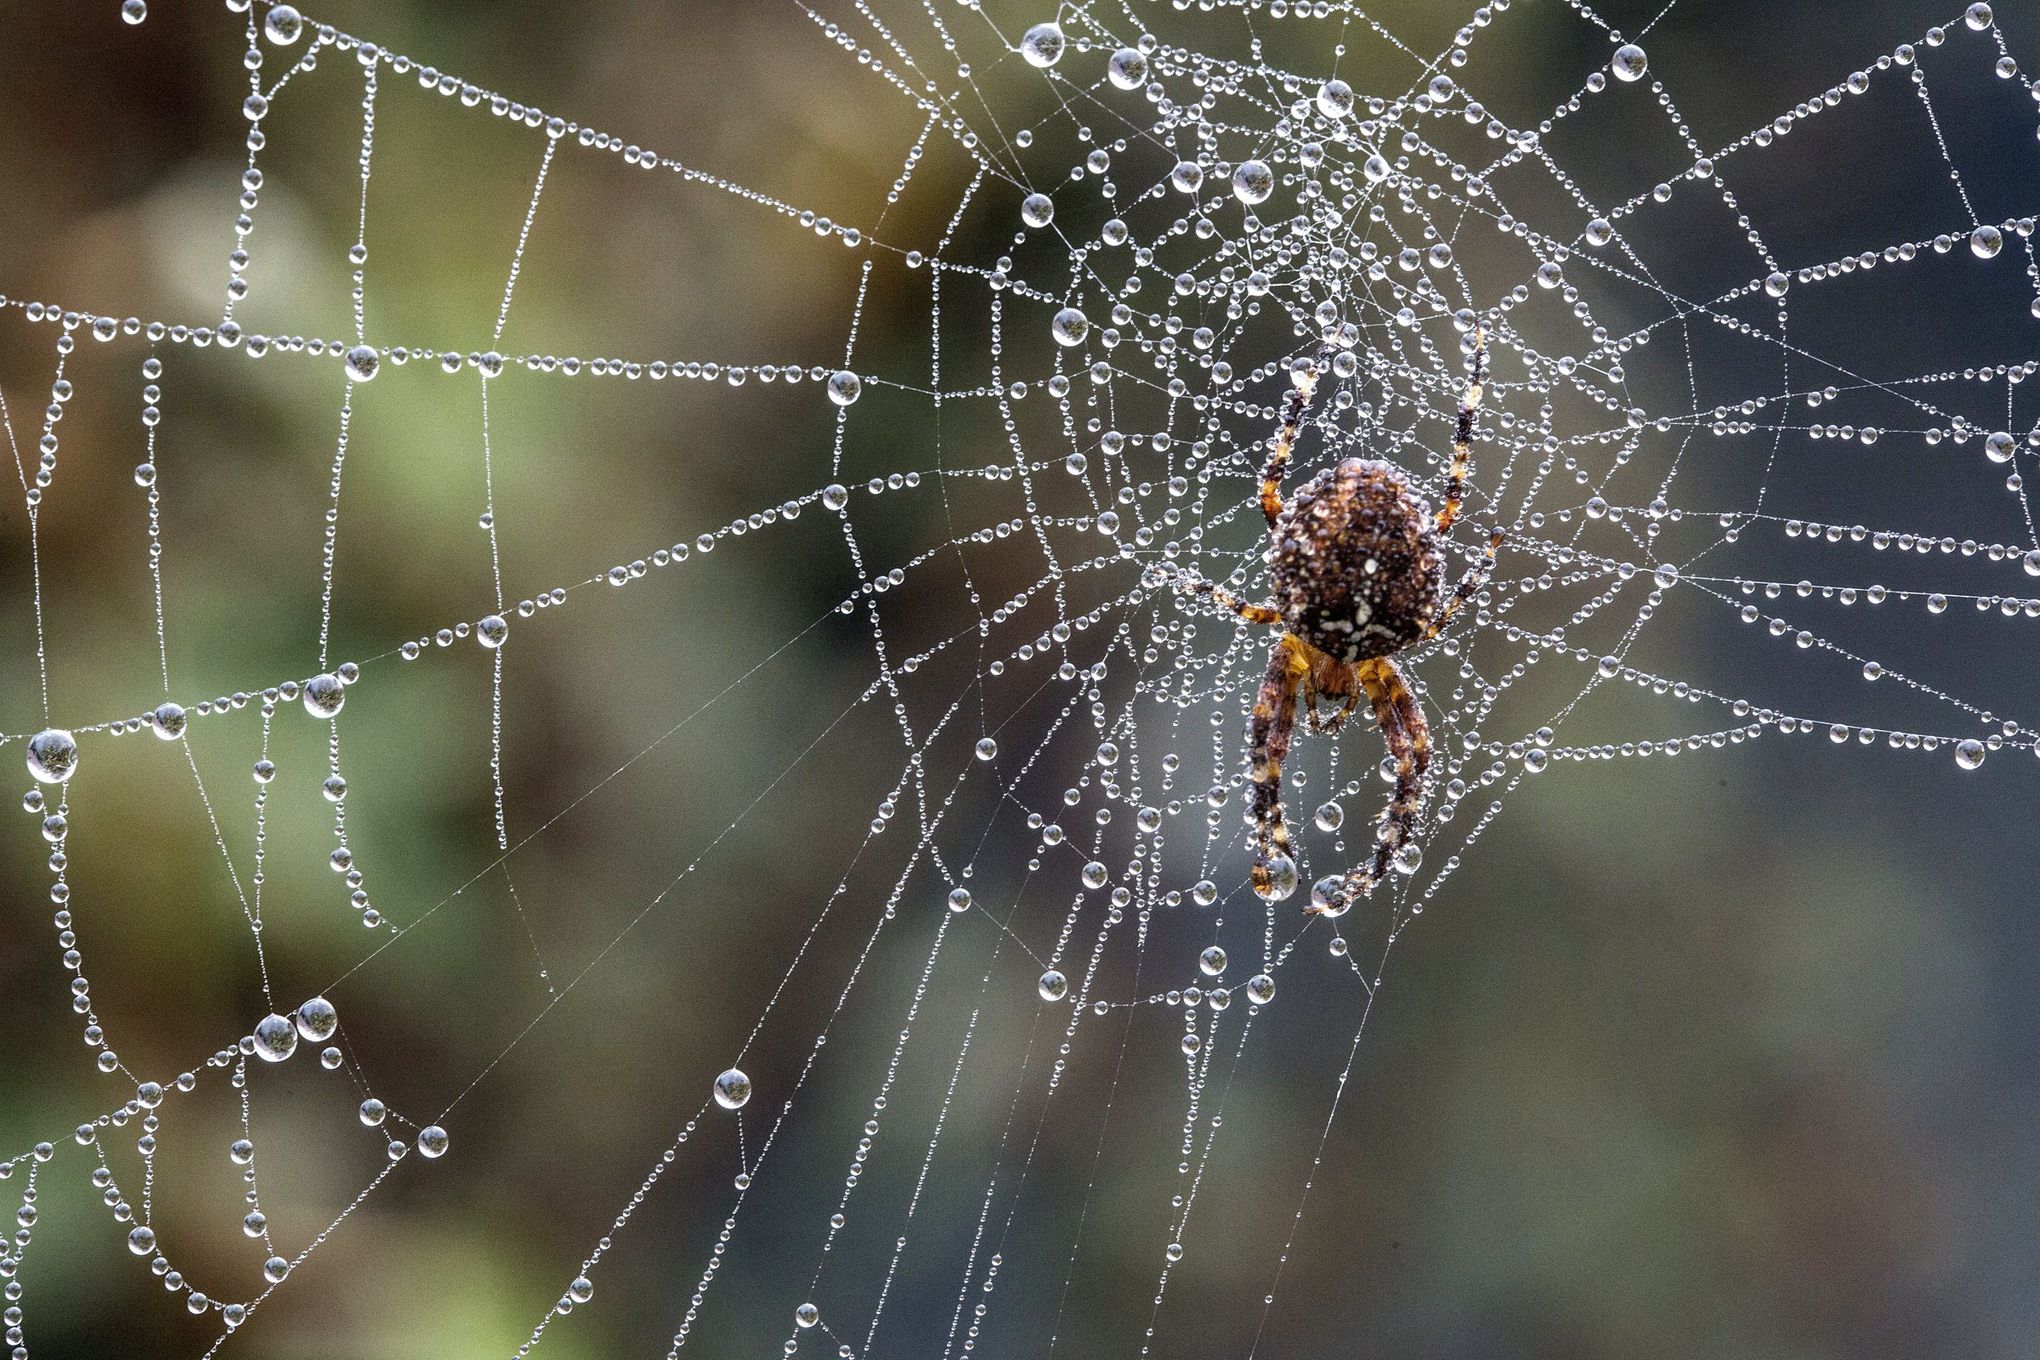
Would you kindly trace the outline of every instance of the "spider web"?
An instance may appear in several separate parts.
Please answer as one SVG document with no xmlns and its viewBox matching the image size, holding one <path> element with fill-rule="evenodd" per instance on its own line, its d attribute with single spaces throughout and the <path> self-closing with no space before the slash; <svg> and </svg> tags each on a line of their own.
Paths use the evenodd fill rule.
<svg viewBox="0 0 2040 1360">
<path fill-rule="evenodd" d="M 63 267 L 62 217 L 39 221 L 62 293 L 6 297 L 5 424 L 25 512 L 11 517 L 11 747 L 52 728 L 73 734 L 76 774 L 30 787 L 16 864 L 56 913 L 49 934 L 12 927 L 5 1164 L 20 1223 L 1 1257 L 10 1345 L 72 1344 L 116 1298 L 131 1341 L 208 1356 L 247 1333 L 284 1352 L 340 1331 L 388 1354 L 432 1299 L 460 1353 L 567 1353 L 1256 1354 L 1321 1349 L 1344 1223 L 1372 1224 L 1367 1176 L 1327 1175 L 1356 1095 L 1420 1078 L 1358 1065 L 1397 944 L 1500 890 L 1470 874 L 1519 802 L 1618 762 L 1643 789 L 1783 743 L 1849 747 L 1846 771 L 1978 771 L 2039 750 L 2004 658 L 2039 614 L 2040 546 L 2020 471 L 2040 436 L 2022 395 L 2040 297 L 2030 204 L 2033 102 L 1999 15 L 1889 7 L 1856 31 L 1769 11 L 1753 84 L 1795 93 L 1753 109 L 1718 69 L 1728 36 L 1688 8 L 1496 0 L 1487 5 L 800 3 L 659 49 L 681 113 L 663 130 L 600 131 L 537 89 L 508 91 L 284 6 L 92 5 L 96 39 L 211 103 L 214 157 L 158 210 L 191 231 L 125 282 Z M 1388 458 L 1437 494 L 1478 328 L 1490 369 L 1451 571 L 1506 534 L 1494 577 L 1440 639 L 1401 656 L 1437 746 L 1421 833 L 1374 895 L 1333 921 L 1248 888 L 1242 728 L 1271 638 L 1174 590 L 1186 573 L 1265 596 L 1257 475 L 1298 364 L 1322 365 L 1291 482 L 1342 455 Z M 1365 859 L 1392 772 L 1364 718 L 1330 739 L 1300 733 L 1284 788 L 1305 884 Z M 788 149 L 785 130 L 822 125 L 827 151 Z"/>
</svg>

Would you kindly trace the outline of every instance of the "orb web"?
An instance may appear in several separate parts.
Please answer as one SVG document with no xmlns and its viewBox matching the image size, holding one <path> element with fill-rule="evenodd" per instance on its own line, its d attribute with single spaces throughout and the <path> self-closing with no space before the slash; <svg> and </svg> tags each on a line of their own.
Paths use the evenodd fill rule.
<svg viewBox="0 0 2040 1360">
<path fill-rule="evenodd" d="M 0 1254 L 13 1345 L 35 1350 L 39 1265 L 64 1220 L 51 1311 L 82 1309 L 110 1278 L 154 1291 L 140 1329 L 208 1355 L 277 1311 L 284 1330 L 383 1288 L 382 1201 L 459 1216 L 549 1147 L 519 1331 L 466 1335 L 472 1349 L 908 1353 L 1259 1353 L 1332 1285 L 1292 1251 L 1310 1216 L 1347 1212 L 1321 1162 L 1391 958 L 1519 798 L 1608 762 L 1733 761 L 1752 743 L 1831 742 L 1874 770 L 1941 761 L 1984 779 L 2040 742 L 1963 654 L 2018 643 L 2040 613 L 2040 550 L 2022 473 L 2040 439 L 2022 392 L 2040 300 L 2031 215 L 1985 156 L 2032 157 L 2035 86 L 1987 4 L 1887 34 L 1827 33 L 1757 123 L 1726 91 L 1717 32 L 1681 11 L 1535 0 L 1369 12 L 1334 3 L 789 5 L 764 63 L 875 110 L 828 165 L 724 162 L 708 130 L 615 133 L 281 4 L 186 16 L 206 66 L 245 70 L 236 169 L 205 166 L 212 274 L 146 317 L 73 275 L 76 294 L 5 298 L 12 367 L 1 410 L 17 472 L 15 698 L 5 737 L 26 763 L 25 826 L 55 919 L 11 1011 L 19 1034 L 85 1073 L 36 1080 L 5 1157 L 19 1228 Z M 1318 920 L 1249 890 L 1244 723 L 1272 637 L 1181 588 L 1192 577 L 1266 597 L 1259 473 L 1293 385 L 1312 384 L 1289 485 L 1343 456 L 1389 459 L 1436 499 L 1477 348 L 1487 373 L 1449 574 L 1502 534 L 1497 570 L 1441 637 L 1400 655 L 1437 747 L 1419 831 L 1369 898 Z M 1364 715 L 1331 738 L 1300 733 L 1284 789 L 1304 884 L 1367 857 L 1394 772 Z M 646 275 L 637 308 L 577 312 L 574 282 L 521 307 L 535 279 L 579 276 L 586 204 L 690 224 L 722 254 L 597 262 Z M 676 431 L 621 487 L 580 477 L 551 443 L 600 442 L 627 408 Z M 205 394 L 266 390 L 284 422 L 179 432 L 182 375 Z M 442 611 L 414 620 L 359 605 L 387 560 L 409 561 Z M 387 177 L 459 184 L 458 222 L 377 211 Z M 419 242 L 451 233 L 496 262 L 487 294 L 437 277 Z M 201 865 L 167 901 L 126 895 L 130 865 L 172 845 Z M 735 330 L 662 334 L 660 288 L 709 297 Z M 267 672 L 225 675 L 204 639 L 258 630 Z M 169 4 L 108 7 L 145 54 Z M 461 525 L 411 512 L 437 479 L 460 482 Z M 420 717 L 449 685 L 465 695 L 460 732 Z M 262 467 L 213 447 L 267 439 L 292 452 Z M 109 648 L 76 623 L 126 612 L 128 636 Z M 165 913 L 201 934 L 156 965 Z M 164 976 L 213 1003 L 165 1012 Z M 421 854 L 403 829 L 445 824 L 442 848 Z M 669 991 L 619 985 L 648 956 Z"/>
</svg>

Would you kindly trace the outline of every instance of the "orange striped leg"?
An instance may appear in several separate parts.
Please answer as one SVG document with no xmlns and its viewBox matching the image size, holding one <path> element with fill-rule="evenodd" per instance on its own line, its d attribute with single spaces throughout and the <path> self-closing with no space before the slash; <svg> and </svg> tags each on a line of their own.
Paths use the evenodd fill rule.
<svg viewBox="0 0 2040 1360">
<path fill-rule="evenodd" d="M 1437 530 L 1441 533 L 1449 530 L 1459 515 L 1470 466 L 1470 449 L 1476 413 L 1482 400 L 1485 371 L 1484 330 L 1476 326 L 1472 380 L 1463 393 L 1459 404 L 1453 443 L 1453 453 L 1444 499 L 1436 515 Z"/>
<path fill-rule="evenodd" d="M 1253 604 L 1243 600 L 1209 580 L 1183 573 L 1172 576 L 1171 584 L 1180 592 L 1204 597 L 1251 623 L 1267 625 L 1282 623 L 1282 615 L 1274 607 Z"/>
<path fill-rule="evenodd" d="M 1359 662 L 1358 676 L 1371 701 L 1390 755 L 1397 765 L 1394 791 L 1382 817 L 1373 854 L 1367 864 L 1350 869 L 1328 903 L 1320 904 L 1315 898 L 1305 911 L 1340 915 L 1355 901 L 1369 894 L 1387 874 L 1394 855 L 1415 833 L 1424 796 L 1431 749 L 1428 727 L 1420 707 L 1392 659 L 1382 658 Z"/>
<path fill-rule="evenodd" d="M 1319 353 L 1308 371 L 1295 379 L 1293 388 L 1286 402 L 1282 421 L 1270 444 L 1269 456 L 1264 466 L 1260 492 L 1261 506 L 1270 528 L 1274 526 L 1283 508 L 1281 487 L 1297 435 L 1319 376 L 1330 353 L 1330 347 Z"/>
<path fill-rule="evenodd" d="M 1506 537 L 1503 531 L 1495 530 L 1491 534 L 1481 559 L 1469 568 L 1424 632 L 1424 639 L 1429 640 L 1438 636 L 1454 613 L 1486 584 L 1492 571 L 1497 552 Z"/>
<path fill-rule="evenodd" d="M 1250 812 L 1255 831 L 1255 859 L 1252 875 L 1253 890 L 1265 900 L 1280 901 L 1295 892 L 1296 872 L 1281 803 L 1281 769 L 1293 736 L 1299 690 L 1310 672 L 1306 644 L 1286 633 L 1274 647 L 1248 723 L 1251 799 Z"/>
</svg>

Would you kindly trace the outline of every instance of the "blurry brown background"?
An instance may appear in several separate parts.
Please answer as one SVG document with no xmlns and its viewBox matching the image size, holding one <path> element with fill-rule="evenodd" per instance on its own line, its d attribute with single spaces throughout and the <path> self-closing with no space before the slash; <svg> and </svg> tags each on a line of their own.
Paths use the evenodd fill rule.
<svg viewBox="0 0 2040 1360">
<path fill-rule="evenodd" d="M 352 838 L 379 910 L 420 926 L 377 957 L 329 872 L 322 732 L 294 708 L 278 715 L 264 935 L 278 1005 L 324 989 L 376 1094 L 419 1123 L 462 1093 L 569 979 L 586 976 L 449 1115 L 450 1156 L 407 1159 L 226 1348 L 263 1356 L 501 1356 L 521 1342 L 697 1107 L 817 921 L 812 953 L 746 1063 L 761 1092 L 743 1118 L 751 1157 L 823 1027 L 830 1042 L 743 1214 L 689 1345 L 717 1357 L 777 1348 L 820 1260 L 822 1316 L 860 1351 L 894 1239 L 910 1237 L 873 1353 L 936 1354 L 960 1294 L 991 1304 L 979 1354 L 1137 1354 L 1248 1354 L 1303 1181 L 1315 1178 L 1259 1356 L 2027 1356 L 2039 1323 L 2030 814 L 2040 763 L 2011 750 L 1966 775 L 1952 761 L 1793 737 L 1680 758 L 1567 764 L 1524 788 L 1395 954 L 1319 1166 L 1313 1156 L 1361 999 L 1348 970 L 1307 946 L 1241 1062 L 1214 1065 L 1226 1121 L 1166 1303 L 1150 1324 L 1184 1134 L 1179 1018 L 1145 1007 L 1084 1027 L 1057 1096 L 1042 1095 L 1067 1012 L 1036 1007 L 1033 961 L 972 913 L 953 919 L 847 1233 L 827 1259 L 817 1249 L 930 950 L 946 885 L 923 863 L 840 1015 L 830 1015 L 918 834 L 913 792 L 875 851 L 858 852 L 905 755 L 886 700 L 853 703 L 875 676 L 868 625 L 829 612 L 858 582 L 821 507 L 618 592 L 592 584 L 513 632 L 505 652 L 506 788 L 514 841 L 632 761 L 513 858 L 514 906 L 492 847 L 487 657 L 470 642 L 406 667 L 388 649 L 490 607 L 476 380 L 412 364 L 358 391 L 342 506 L 333 657 L 369 662 L 341 720 Z M 0 7 L 0 293 L 151 320 L 216 321 L 243 156 L 241 17 L 199 0 L 154 0 L 140 28 L 93 4 Z M 814 212 L 870 223 L 922 119 L 790 4 L 341 4 L 312 17 Z M 1011 460 L 992 421 L 959 413 L 939 452 L 923 398 L 868 385 L 836 473 L 820 388 L 511 374 L 490 386 L 496 505 L 510 600 L 569 584 L 839 478 Z M 552 168 L 501 347 L 506 351 L 836 366 L 864 258 L 728 195 L 563 144 Z M 316 658 L 319 538 L 342 379 L 334 361 L 166 346 L 159 442 L 172 691 L 186 700 L 308 674 Z M 138 1074 L 189 1068 L 266 1010 L 250 945 L 181 751 L 138 736 L 85 738 L 69 846 L 84 967 L 115 1048 Z M 90 1068 L 53 941 L 41 844 L 24 816 L 0 853 L 0 1154 L 60 1138 L 21 1281 L 32 1354 L 200 1354 L 214 1337 L 127 1254 L 66 1131 L 129 1094 Z M 386 74 L 378 97 L 366 309 L 378 344 L 485 349 L 543 138 Z M 141 496 L 140 340 L 80 344 L 40 546 L 55 715 L 78 726 L 158 702 Z M 246 329 L 346 336 L 361 83 L 350 55 L 328 52 L 270 114 Z M 1687 3 L 1646 41 L 1702 143 L 1716 146 L 1950 16 L 1909 3 Z M 1745 204 L 1789 264 L 1951 228 L 1946 175 L 1900 82 L 1824 144 L 1737 167 Z M 558 1356 L 663 1354 L 735 1200 L 732 1122 L 712 1108 L 596 1275 L 596 1299 L 547 1331 Z M 1881 279 L 1804 318 L 1808 347 L 1888 377 L 2026 358 L 2035 334 L 2010 248 L 1991 286 Z M 381 1140 L 353 1123 L 360 1089 L 303 1054 L 252 1082 L 265 1211 L 290 1256 L 380 1168 Z M 1858 462 L 1786 457 L 1772 481 L 1777 511 L 2012 542 L 2024 532 L 1994 473 L 1893 438 Z M 170 1258 L 210 1295 L 252 1298 L 263 1253 L 238 1232 L 237 1106 L 219 1073 L 166 1111 L 153 1221 Z M 2015 718 L 2031 692 L 2034 622 L 1980 619 L 1968 608 L 1856 618 L 1857 644 Z M 1952 143 L 1984 217 L 2032 210 L 2033 106 L 1966 36 L 1929 73 Z M 1653 637 L 1668 671 L 1823 716 L 1859 699 L 1847 667 L 1806 679 L 1780 646 L 1716 647 L 1717 617 L 1666 612 Z M 1051 946 L 1069 886 L 1021 898 L 1035 838 L 979 784 L 967 784 L 938 844 L 1037 951 Z M 1463 77 L 1504 116 L 1530 118 L 1606 58 L 1606 44 L 1552 0 L 1517 0 L 1506 52 Z M 887 501 L 855 522 L 879 571 L 1013 509 L 967 486 Z M 927 281 L 884 256 L 865 305 L 858 368 L 926 381 Z M 26 520 L 3 501 L 5 730 L 38 728 Z M 256 717 L 195 721 L 191 745 L 246 878 Z M 54 328 L 0 313 L 0 386 L 26 448 L 47 397 Z M 935 152 L 881 235 L 930 250 L 968 174 L 955 152 Z M 906 590 L 885 623 L 897 657 L 974 623 L 957 581 Z M 1858 582 L 1908 569 L 1948 590 L 1978 589 L 1963 562 L 1891 563 L 1836 546 L 1774 570 Z M 1638 192 L 1669 163 L 1617 141 L 1559 151 L 1584 178 Z M 973 644 L 928 668 L 911 708 L 922 735 L 980 664 Z M 943 312 L 959 386 L 983 376 L 983 290 Z M 1190 982 L 1191 935 L 1160 933 L 1154 972 L 1115 974 L 1118 998 Z M 1443 47 L 1460 8 L 1402 2 L 1377 12 L 1419 52 Z M 974 1050 L 921 1202 L 905 1210 L 972 1013 Z M 1007 128 L 1048 116 L 1042 88 L 1004 69 L 985 77 Z M 970 218 L 951 257 L 988 262 L 1014 230 L 1010 204 Z M 1137 5 L 1165 40 L 1219 42 L 1224 18 Z M 991 1180 L 997 1292 L 965 1271 Z M 1084 729 L 1051 742 L 1047 788 L 1073 777 L 1095 738 Z M 1057 700 L 1023 711 L 1001 746 L 1030 752 Z M 103 1132 L 130 1198 L 140 1193 L 131 1129 Z M 987 552 L 986 607 L 1034 575 Z M 976 702 L 942 741 L 951 774 L 980 731 Z M 1767 389 L 1724 361 L 1702 403 Z M 2015 53 L 2040 53 L 2033 17 L 1999 6 Z M 1704 276 L 1704 245 L 1664 240 L 1668 270 Z M 1302 70 L 1323 68 L 1294 23 L 1270 41 Z M 927 17 L 899 4 L 882 13 L 928 52 Z M 1609 730 L 1659 736 L 1693 725 L 1684 711 Z M 1211 747 L 1201 710 L 1183 722 L 1191 752 Z M 1259 917 L 1235 899 L 1243 961 Z M 1652 9 L 1596 7 L 1634 29 Z"/>
</svg>

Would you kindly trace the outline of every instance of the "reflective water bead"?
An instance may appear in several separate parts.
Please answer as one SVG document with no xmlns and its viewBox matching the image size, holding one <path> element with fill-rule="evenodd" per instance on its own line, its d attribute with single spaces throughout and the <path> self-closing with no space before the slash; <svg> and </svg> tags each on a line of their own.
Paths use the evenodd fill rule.
<svg viewBox="0 0 2040 1360">
<path fill-rule="evenodd" d="M 1200 956 L 1199 965 L 1202 972 L 1208 976 L 1217 976 L 1223 972 L 1228 962 L 1228 956 L 1223 948 L 1215 945 L 1205 949 Z"/>
<path fill-rule="evenodd" d="M 69 780 L 76 769 L 78 754 L 76 740 L 68 730 L 51 728 L 38 733 L 27 743 L 26 764 L 31 776 L 42 784 L 57 784 Z"/>
<path fill-rule="evenodd" d="M 1343 807 L 1336 802 L 1328 801 L 1318 806 L 1314 814 L 1315 825 L 1321 830 L 1329 832 L 1338 830 L 1343 822 Z"/>
<path fill-rule="evenodd" d="M 1258 1005 L 1265 1005 L 1272 1001 L 1276 991 L 1275 979 L 1265 973 L 1253 975 L 1245 986 L 1249 1000 Z"/>
<path fill-rule="evenodd" d="M 1328 119 L 1342 119 L 1350 115 L 1354 106 L 1354 92 L 1347 82 L 1334 78 L 1323 83 L 1315 95 L 1315 103 L 1319 112 Z"/>
<path fill-rule="evenodd" d="M 1990 259 L 1999 254 L 2003 246 L 2003 234 L 1996 226 L 1982 225 L 1975 229 L 1970 238 L 1970 246 L 1973 253 L 1980 259 Z"/>
<path fill-rule="evenodd" d="M 1120 48 L 1114 52 L 1108 60 L 1107 69 L 1108 78 L 1113 86 L 1124 91 L 1131 91 L 1139 88 L 1146 83 L 1149 69 L 1148 60 L 1142 53 L 1133 48 Z"/>
<path fill-rule="evenodd" d="M 1064 974 L 1054 969 L 1048 969 L 1039 976 L 1037 990 L 1042 1000 L 1049 1002 L 1058 1002 L 1066 996 L 1068 984 Z"/>
<path fill-rule="evenodd" d="M 821 491 L 821 499 L 825 507 L 833 511 L 841 511 L 847 506 L 849 495 L 848 489 L 840 484 L 830 484 Z"/>
<path fill-rule="evenodd" d="M 1074 347 L 1082 344 L 1088 333 L 1090 324 L 1085 314 L 1077 308 L 1066 307 L 1059 310 L 1054 316 L 1051 323 L 1051 332 L 1056 342 L 1065 347 Z"/>
<path fill-rule="evenodd" d="M 830 400 L 836 405 L 846 407 L 856 402 L 861 394 L 861 380 L 857 374 L 847 369 L 833 372 L 826 382 L 825 387 Z"/>
<path fill-rule="evenodd" d="M 1063 55 L 1066 43 L 1065 37 L 1059 25 L 1053 22 L 1043 22 L 1030 27 L 1022 36 L 1020 50 L 1025 60 L 1032 66 L 1045 69 L 1056 65 Z"/>
<path fill-rule="evenodd" d="M 568 1297 L 577 1303 L 584 1304 L 591 1300 L 594 1292 L 594 1287 L 591 1280 L 584 1276 L 577 1276 L 568 1286 Z"/>
<path fill-rule="evenodd" d="M 1275 178 L 1271 166 L 1259 160 L 1248 160 L 1241 163 L 1235 171 L 1232 180 L 1233 193 L 1242 203 L 1252 206 L 1265 202 L 1272 194 L 1275 186 Z"/>
<path fill-rule="evenodd" d="M 387 1113 L 387 1108 L 383 1101 L 372 1097 L 361 1101 L 358 1112 L 361 1123 L 369 1127 L 376 1127 L 383 1123 Z"/>
<path fill-rule="evenodd" d="M 817 1306 L 810 1302 L 799 1305 L 795 1311 L 795 1319 L 798 1326 L 805 1329 L 814 1327 L 819 1321 L 819 1311 Z"/>
<path fill-rule="evenodd" d="M 1030 228 L 1040 228 L 1049 225 L 1054 215 L 1054 201 L 1046 195 L 1038 192 L 1027 195 L 1023 200 L 1021 207 L 1021 215 L 1023 223 Z"/>
<path fill-rule="evenodd" d="M 1965 13 L 1965 22 L 1970 29 L 1980 31 L 1989 27 L 1993 21 L 1992 5 L 1980 2 L 1971 4 Z"/>
<path fill-rule="evenodd" d="M 145 21 L 147 14 L 147 7 L 146 0 L 123 0 L 121 14 L 124 21 L 130 25 L 138 25 Z"/>
<path fill-rule="evenodd" d="M 1638 81 L 1647 72 L 1648 60 L 1644 49 L 1634 44 L 1625 44 L 1615 52 L 1611 65 L 1612 72 L 1617 78 L 1626 82 Z"/>
<path fill-rule="evenodd" d="M 304 683 L 302 694 L 302 701 L 306 711 L 315 718 L 330 719 L 340 711 L 345 701 L 344 687 L 337 675 L 328 673 L 315 676 Z"/>
<path fill-rule="evenodd" d="M 148 1256 L 156 1249 L 156 1234 L 147 1226 L 137 1226 L 128 1233 L 127 1244 L 129 1251 L 136 1256 Z"/>
<path fill-rule="evenodd" d="M 968 909 L 972 902 L 972 895 L 967 888 L 958 887 L 951 890 L 947 898 L 949 910 L 953 912 L 962 912 Z"/>
<path fill-rule="evenodd" d="M 420 1129 L 415 1141 L 416 1148 L 421 1155 L 429 1159 L 436 1159 L 444 1155 L 449 1146 L 449 1135 L 443 1127 L 433 1124 Z"/>
<path fill-rule="evenodd" d="M 374 348 L 366 345 L 358 345 L 347 350 L 343 361 L 348 378 L 356 382 L 368 382 L 376 376 L 381 362 L 380 356 Z"/>
<path fill-rule="evenodd" d="M 500 615 L 492 614 L 480 619 L 476 626 L 476 638 L 480 645 L 491 650 L 501 647 L 507 639 L 509 629 L 507 620 Z"/>
<path fill-rule="evenodd" d="M 1267 883 L 1265 887 L 1257 882 L 1254 889 L 1266 901 L 1282 901 L 1293 895 L 1298 885 L 1297 866 L 1288 855 L 1276 854 L 1267 861 Z"/>
<path fill-rule="evenodd" d="M 998 755 L 998 747 L 996 741 L 989 737 L 985 737 L 978 740 L 975 746 L 975 754 L 980 761 L 991 761 Z"/>
<path fill-rule="evenodd" d="M 298 1029 L 292 1020 L 284 1016 L 272 1013 L 259 1022 L 254 1031 L 254 1054 L 264 1061 L 272 1063 L 282 1062 L 292 1056 L 298 1043 Z"/>
<path fill-rule="evenodd" d="M 300 1005 L 295 1016 L 296 1029 L 303 1038 L 311 1042 L 322 1043 L 333 1035 L 337 1029 L 338 1021 L 336 1008 L 323 997 L 315 996 Z"/>
<path fill-rule="evenodd" d="M 185 709 L 176 703 L 167 701 L 154 709 L 149 718 L 151 729 L 158 738 L 167 741 L 175 740 L 182 736 L 186 728 L 187 718 Z"/>
<path fill-rule="evenodd" d="M 1957 743 L 1955 750 L 1955 757 L 1959 767 L 1966 770 L 1973 770 L 1983 765 L 1986 755 L 1986 749 L 1982 741 L 1968 739 Z"/>
<path fill-rule="evenodd" d="M 298 10 L 293 5 L 279 4 L 270 8 L 264 19 L 263 32 L 268 41 L 279 46 L 295 43 L 302 33 L 302 20 Z"/>
<path fill-rule="evenodd" d="M 1095 889 L 1103 887 L 1109 878 L 1109 870 L 1103 862 L 1093 860 L 1086 863 L 1082 870 L 1081 877 L 1084 884 L 1089 888 Z"/>
<path fill-rule="evenodd" d="M 716 1103 L 725 1109 L 736 1110 L 745 1105 L 752 1096 L 752 1083 L 743 1071 L 733 1067 L 719 1074 L 714 1083 L 713 1092 Z"/>
<path fill-rule="evenodd" d="M 272 1284 L 281 1283 L 290 1272 L 290 1261 L 280 1256 L 271 1256 L 264 1263 L 263 1271 L 265 1280 Z"/>
<path fill-rule="evenodd" d="M 1329 918 L 1341 916 L 1350 910 L 1352 903 L 1349 895 L 1344 891 L 1344 875 L 1328 875 L 1316 881 L 1311 888 L 1311 903 L 1315 912 Z"/>
</svg>

